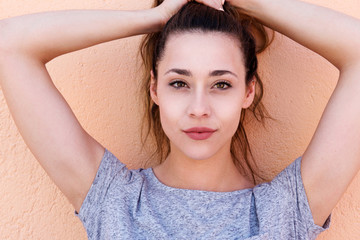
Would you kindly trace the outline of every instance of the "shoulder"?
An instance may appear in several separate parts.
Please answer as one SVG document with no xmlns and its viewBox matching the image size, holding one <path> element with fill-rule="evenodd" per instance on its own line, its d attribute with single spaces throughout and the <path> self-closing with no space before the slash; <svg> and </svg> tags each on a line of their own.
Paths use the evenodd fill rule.
<svg viewBox="0 0 360 240">
<path fill-rule="evenodd" d="M 254 201 L 259 218 L 262 219 L 264 226 L 269 227 L 269 231 L 279 231 L 279 234 L 284 234 L 284 232 L 301 236 L 315 236 L 328 228 L 330 223 L 330 217 L 323 227 L 321 227 L 315 224 L 311 212 L 301 176 L 301 163 L 302 157 L 299 157 L 278 174 L 272 181 L 258 185 L 253 189 Z"/>
<path fill-rule="evenodd" d="M 145 177 L 142 169 L 138 169 L 134 170 L 128 169 L 126 165 L 119 160 L 114 154 L 107 149 L 106 148 L 94 180 L 86 197 L 82 205 L 79 213 L 80 217 L 83 215 L 90 213 L 85 212 L 89 209 L 97 209 L 104 204 L 111 198 L 125 198 L 129 196 L 126 196 L 140 191 L 136 190 L 141 187 Z"/>
<path fill-rule="evenodd" d="M 264 183 L 258 185 L 254 187 L 254 193 L 260 197 L 265 197 L 271 195 L 280 197 L 283 195 L 294 194 L 293 190 L 294 191 L 299 185 L 302 181 L 300 172 L 301 162 L 301 156 L 292 162 L 285 168 L 274 177 L 271 181 Z"/>
</svg>

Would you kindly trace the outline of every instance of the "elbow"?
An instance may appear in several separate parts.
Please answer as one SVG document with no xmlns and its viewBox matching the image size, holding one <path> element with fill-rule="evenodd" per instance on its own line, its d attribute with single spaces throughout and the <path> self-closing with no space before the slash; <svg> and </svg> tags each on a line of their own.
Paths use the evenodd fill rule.
<svg viewBox="0 0 360 240">
<path fill-rule="evenodd" d="M 43 51 L 41 45 L 35 39 L 39 37 L 35 33 L 29 34 L 28 28 L 29 28 L 25 21 L 14 17 L 0 20 L 0 64 L 2 64 L 10 58 L 8 57 L 24 57 L 42 62 L 44 64 L 50 60 L 46 59 L 42 56 Z"/>
<path fill-rule="evenodd" d="M 26 38 L 21 28 L 20 24 L 19 22 L 11 18 L 0 20 L 0 61 L 3 61 L 7 59 L 11 56 L 28 54 L 30 52 L 29 50 L 28 41 L 24 41 Z"/>
<path fill-rule="evenodd" d="M 0 51 L 0 60 L 2 61 L 6 54 L 5 53 L 6 50 L 8 49 L 6 45 L 7 39 L 6 41 L 7 35 L 5 30 L 6 28 L 6 24 L 5 20 L 0 20 Z"/>
<path fill-rule="evenodd" d="M 4 20 L 0 20 L 0 62 L 2 62 L 7 59 L 10 54 L 15 52 L 16 48 L 16 43 L 15 38 L 11 35 L 15 35 L 13 34 L 11 34 L 11 28 L 7 19 L 2 19 Z"/>
</svg>

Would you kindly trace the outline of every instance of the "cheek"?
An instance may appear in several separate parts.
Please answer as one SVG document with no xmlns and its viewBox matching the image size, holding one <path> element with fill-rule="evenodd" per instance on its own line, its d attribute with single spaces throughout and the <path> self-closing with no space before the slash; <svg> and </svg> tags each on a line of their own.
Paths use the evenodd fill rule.
<svg viewBox="0 0 360 240">
<path fill-rule="evenodd" d="M 235 133 L 238 127 L 240 121 L 241 113 L 242 107 L 241 109 L 242 104 L 241 97 L 238 95 L 235 96 L 230 96 L 222 101 L 219 101 L 219 98 L 214 105 L 215 106 L 213 109 L 214 114 L 219 121 L 223 130 L 223 131 L 226 136 L 226 138 L 231 138 Z"/>
<path fill-rule="evenodd" d="M 185 114 L 184 107 L 185 109 L 184 99 L 174 95 L 167 92 L 165 92 L 159 91 L 158 95 L 158 99 L 160 114 L 161 123 L 165 133 L 169 138 L 169 134 L 176 131 L 179 120 L 184 117 L 184 112 Z"/>
</svg>

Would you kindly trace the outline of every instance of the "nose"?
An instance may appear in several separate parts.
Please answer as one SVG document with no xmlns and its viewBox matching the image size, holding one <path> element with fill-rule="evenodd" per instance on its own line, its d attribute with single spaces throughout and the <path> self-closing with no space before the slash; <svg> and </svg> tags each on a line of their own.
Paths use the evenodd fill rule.
<svg viewBox="0 0 360 240">
<path fill-rule="evenodd" d="M 207 94 L 200 90 L 193 93 L 189 103 L 187 111 L 189 116 L 193 118 L 196 118 L 209 117 L 211 113 L 211 108 L 209 103 L 209 99 L 207 95 Z"/>
</svg>

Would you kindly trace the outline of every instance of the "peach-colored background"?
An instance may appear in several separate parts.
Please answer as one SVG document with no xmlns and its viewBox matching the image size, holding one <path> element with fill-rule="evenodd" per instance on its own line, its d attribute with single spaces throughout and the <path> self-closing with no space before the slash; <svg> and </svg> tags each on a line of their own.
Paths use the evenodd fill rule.
<svg viewBox="0 0 360 240">
<path fill-rule="evenodd" d="M 148 156 L 142 151 L 139 139 L 139 125 L 141 121 L 141 110 L 137 97 L 137 85 L 140 79 L 139 60 L 137 53 L 140 37 L 134 37 L 115 41 L 59 57 L 47 65 L 55 84 L 67 100 L 80 122 L 88 132 L 131 168 L 139 168 Z M 267 129 L 260 128 L 254 123 L 248 130 L 255 154 L 260 163 L 261 168 L 267 176 L 272 178 L 292 161 L 303 153 L 314 132 L 322 112 L 336 84 L 338 73 L 328 62 L 285 37 L 278 34 L 271 48 L 260 56 L 260 71 L 265 83 L 265 103 L 268 109 L 277 122 L 268 121 Z M 86 239 L 86 234 L 80 222 L 74 215 L 72 207 L 38 164 L 22 140 L 11 117 L 3 96 L 0 90 L 0 239 Z M 147 8 L 152 4 L 150 0 L 130 1 L 116 0 L 0 0 L 0 19 L 18 15 L 42 11 L 68 9 L 136 9 Z M 331 229 L 321 235 L 318 239 L 336 240 L 341 239 L 360 239 L 360 175 L 359 173 L 333 212 Z M 330 7 L 356 17 L 360 18 L 360 2 L 356 0 L 308 0 L 311 2 Z"/>
</svg>

